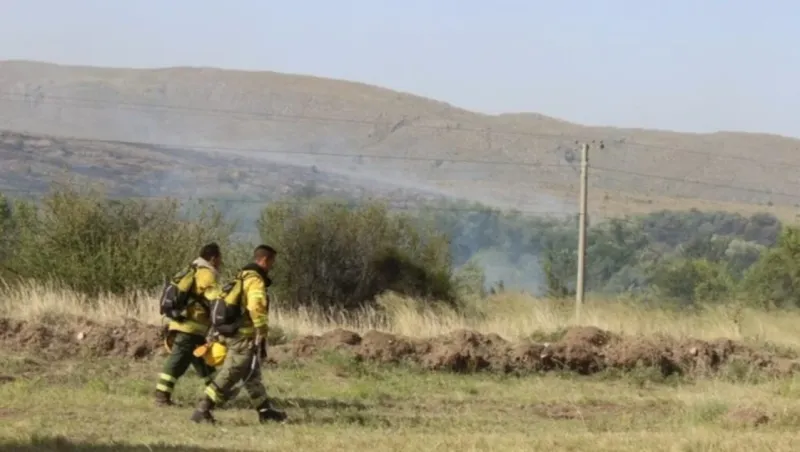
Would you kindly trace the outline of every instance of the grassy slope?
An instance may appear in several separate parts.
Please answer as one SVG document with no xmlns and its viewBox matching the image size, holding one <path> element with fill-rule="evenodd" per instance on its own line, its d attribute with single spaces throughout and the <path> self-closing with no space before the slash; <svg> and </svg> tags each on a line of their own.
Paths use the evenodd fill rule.
<svg viewBox="0 0 800 452">
<path fill-rule="evenodd" d="M 588 127 L 533 114 L 481 115 L 428 99 L 363 84 L 320 78 L 268 72 L 229 71 L 205 68 L 175 68 L 155 70 L 108 69 L 60 66 L 27 62 L 0 62 L 0 92 L 28 95 L 27 101 L 13 95 L 0 107 L 0 118 L 10 130 L 27 130 L 31 133 L 113 140 L 147 141 L 160 143 L 257 147 L 284 152 L 332 152 L 400 157 L 442 157 L 461 159 L 499 159 L 532 163 L 538 166 L 439 164 L 429 162 L 374 159 L 355 165 L 350 159 L 317 157 L 313 160 L 323 169 L 349 169 L 364 174 L 382 170 L 382 177 L 423 180 L 462 195 L 538 211 L 565 209 L 544 193 L 575 203 L 577 188 L 576 168 L 551 166 L 565 164 L 565 152 L 574 147 L 575 139 L 606 139 L 606 149 L 594 153 L 593 163 L 616 170 L 664 176 L 668 178 L 701 180 L 711 185 L 684 183 L 643 176 L 593 171 L 591 208 L 596 215 L 647 211 L 660 208 L 722 208 L 747 211 L 770 202 L 784 207 L 783 218 L 793 218 L 798 200 L 795 196 L 764 195 L 723 185 L 792 193 L 800 170 L 797 166 L 763 165 L 749 161 L 790 162 L 796 155 L 798 140 L 768 135 L 731 133 L 691 134 L 649 130 Z M 116 108 L 119 102 L 150 105 Z M 151 167 L 147 161 L 137 161 L 143 171 Z M 96 103 L 69 101 L 74 98 L 92 99 Z M 248 115 L 234 114 L 229 111 L 256 112 Z M 284 116 L 264 119 L 270 112 Z M 159 109 L 151 105 L 172 106 Z"/>
</svg>

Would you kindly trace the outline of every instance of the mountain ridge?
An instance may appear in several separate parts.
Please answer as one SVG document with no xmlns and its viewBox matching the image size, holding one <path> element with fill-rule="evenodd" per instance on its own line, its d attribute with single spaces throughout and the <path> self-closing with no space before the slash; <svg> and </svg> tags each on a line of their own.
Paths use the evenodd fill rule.
<svg viewBox="0 0 800 452">
<path fill-rule="evenodd" d="M 556 210 L 574 211 L 577 196 L 576 141 L 604 141 L 605 148 L 593 147 L 589 163 L 597 166 L 591 173 L 590 208 L 601 214 L 621 214 L 650 209 L 717 205 L 726 210 L 768 210 L 776 206 L 792 210 L 799 201 L 791 180 L 800 180 L 799 165 L 790 166 L 800 150 L 800 139 L 772 134 L 730 131 L 704 133 L 583 125 L 533 112 L 512 112 L 493 115 L 471 111 L 439 100 L 359 82 L 277 72 L 184 67 L 131 69 L 57 64 L 19 60 L 0 61 L 0 122 L 5 130 L 79 139 L 117 142 L 128 141 L 189 148 L 195 146 L 242 147 L 253 159 L 320 167 L 324 171 L 353 171 L 420 184 L 432 184 L 447 192 L 498 205 L 534 210 L 561 200 Z M 441 158 L 439 165 L 418 160 L 425 156 Z M 507 164 L 478 164 L 477 160 L 504 160 Z M 272 154 L 258 153 L 258 148 L 272 150 Z"/>
</svg>

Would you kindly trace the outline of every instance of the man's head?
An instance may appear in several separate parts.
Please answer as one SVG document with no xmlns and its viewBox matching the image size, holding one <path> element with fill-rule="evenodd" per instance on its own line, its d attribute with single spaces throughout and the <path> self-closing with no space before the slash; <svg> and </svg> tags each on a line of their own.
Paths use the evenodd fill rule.
<svg viewBox="0 0 800 452">
<path fill-rule="evenodd" d="M 222 264 L 222 255 L 220 247 L 217 243 L 213 242 L 202 247 L 200 253 L 200 257 L 205 260 L 209 262 L 215 269 L 219 269 Z"/>
<path fill-rule="evenodd" d="M 272 246 L 262 244 L 258 246 L 254 249 L 253 257 L 253 261 L 260 267 L 266 271 L 270 270 L 274 264 L 277 252 Z"/>
</svg>

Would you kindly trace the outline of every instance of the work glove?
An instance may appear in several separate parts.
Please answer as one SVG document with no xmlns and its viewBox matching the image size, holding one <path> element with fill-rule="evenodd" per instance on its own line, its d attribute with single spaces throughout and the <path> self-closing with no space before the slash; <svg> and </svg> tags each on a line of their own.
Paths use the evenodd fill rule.
<svg viewBox="0 0 800 452">
<path fill-rule="evenodd" d="M 262 360 L 266 359 L 268 346 L 266 338 L 261 337 L 257 337 L 255 344 L 257 356 Z"/>
</svg>

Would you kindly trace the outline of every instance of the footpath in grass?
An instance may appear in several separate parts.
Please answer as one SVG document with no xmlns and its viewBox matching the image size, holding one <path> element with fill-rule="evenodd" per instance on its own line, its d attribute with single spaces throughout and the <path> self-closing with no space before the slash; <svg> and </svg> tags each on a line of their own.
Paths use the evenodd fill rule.
<svg viewBox="0 0 800 452">
<path fill-rule="evenodd" d="M 390 451 L 451 450 L 478 450 L 707 451 L 800 450 L 796 429 L 800 419 L 800 380 L 793 377 L 746 379 L 695 379 L 668 377 L 642 370 L 625 374 L 582 376 L 555 373 L 522 377 L 484 373 L 469 375 L 424 371 L 408 367 L 366 364 L 332 352 L 303 364 L 285 364 L 264 371 L 271 394 L 292 418 L 287 425 L 258 425 L 255 414 L 247 407 L 244 395 L 217 413 L 220 426 L 193 425 L 187 420 L 202 388 L 191 370 L 178 386 L 176 399 L 185 406 L 164 409 L 153 406 L 152 391 L 160 360 L 127 360 L 106 358 L 84 361 L 70 360 L 52 361 L 29 354 L 0 357 L 4 378 L 0 385 L 0 450 L 154 451 L 161 450 L 290 450 L 319 451 L 384 450 Z"/>
</svg>

